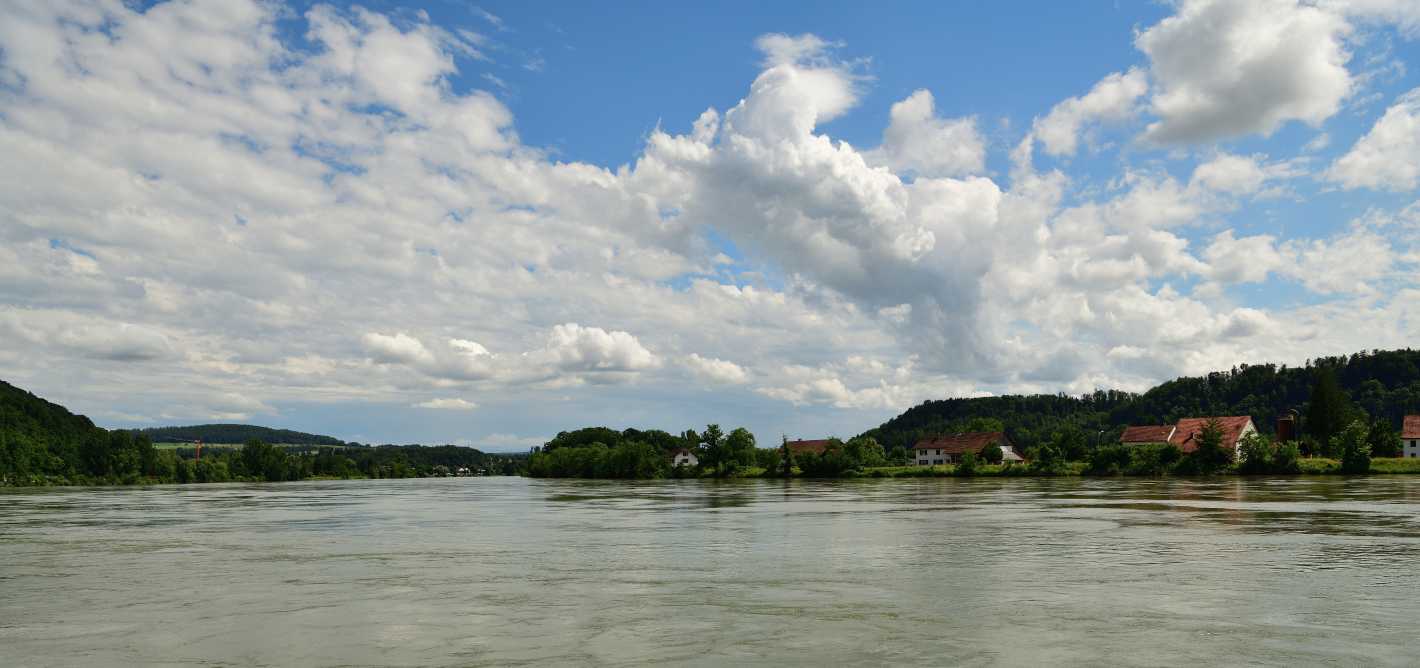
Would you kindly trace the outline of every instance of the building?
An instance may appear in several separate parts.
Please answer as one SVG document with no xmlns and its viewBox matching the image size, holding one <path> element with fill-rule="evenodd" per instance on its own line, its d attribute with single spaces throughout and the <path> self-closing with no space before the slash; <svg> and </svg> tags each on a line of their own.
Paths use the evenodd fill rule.
<svg viewBox="0 0 1420 668">
<path fill-rule="evenodd" d="M 787 441 L 787 446 L 793 454 L 796 459 L 811 451 L 820 456 L 824 455 L 827 449 L 829 443 L 829 439 L 815 440 L 800 440 Z M 785 450 L 783 445 L 777 450 L 781 453 Z"/>
<path fill-rule="evenodd" d="M 1402 444 L 1401 457 L 1410 458 L 1420 457 L 1420 415 L 1408 415 L 1404 417 L 1401 433 Z"/>
<path fill-rule="evenodd" d="M 697 454 L 685 447 L 679 447 L 672 449 L 669 453 L 670 460 L 672 466 L 684 465 L 690 467 L 698 465 L 698 459 Z"/>
<path fill-rule="evenodd" d="M 1025 461 L 1024 452 L 1004 431 L 957 434 L 944 434 L 924 436 L 913 448 L 915 454 L 913 462 L 919 466 L 953 464 L 957 462 L 961 454 L 966 451 L 979 452 L 990 443 L 995 442 L 1001 447 L 1004 461 L 1021 463 Z"/>
<path fill-rule="evenodd" d="M 1197 451 L 1196 437 L 1209 420 L 1216 419 L 1223 424 L 1224 434 L 1221 445 L 1225 448 L 1232 450 L 1235 460 L 1238 454 L 1239 440 L 1248 433 L 1257 433 L 1251 416 L 1232 416 L 1213 418 L 1184 418 L 1179 421 L 1169 441 L 1179 446 L 1184 453 Z"/>
<path fill-rule="evenodd" d="M 1177 425 L 1167 425 L 1165 426 L 1134 426 L 1128 427 L 1119 439 L 1119 444 L 1135 446 L 1153 443 L 1160 443 L 1169 442 L 1177 429 Z"/>
</svg>

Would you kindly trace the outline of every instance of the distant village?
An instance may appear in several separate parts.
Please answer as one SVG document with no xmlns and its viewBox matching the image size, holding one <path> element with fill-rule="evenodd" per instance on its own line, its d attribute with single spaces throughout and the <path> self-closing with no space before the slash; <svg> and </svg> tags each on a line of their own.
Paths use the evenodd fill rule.
<svg viewBox="0 0 1420 668">
<path fill-rule="evenodd" d="M 1252 416 L 1227 416 L 1215 418 L 1184 418 L 1172 425 L 1129 426 L 1118 439 L 1119 445 L 1140 446 L 1157 443 L 1172 443 L 1185 454 L 1197 450 L 1197 438 L 1206 423 L 1216 419 L 1225 430 L 1221 446 L 1232 451 L 1234 461 L 1239 458 L 1240 444 L 1248 434 L 1257 434 Z M 1017 463 L 1022 464 L 1031 461 L 1025 451 L 1004 431 L 979 432 L 924 435 L 912 449 L 913 455 L 909 461 L 911 466 L 935 466 L 956 464 L 964 452 L 980 453 L 991 444 L 999 445 L 1003 459 L 989 464 Z M 1401 458 L 1420 458 L 1420 415 L 1406 415 L 1403 421 Z M 797 458 L 811 452 L 822 457 L 829 447 L 831 439 L 791 440 L 778 449 L 782 453 L 786 447 Z M 1290 414 L 1277 417 L 1275 442 L 1301 441 L 1303 437 L 1299 430 L 1296 415 Z M 693 467 L 699 463 L 698 454 L 684 446 L 669 451 L 670 465 Z"/>
</svg>

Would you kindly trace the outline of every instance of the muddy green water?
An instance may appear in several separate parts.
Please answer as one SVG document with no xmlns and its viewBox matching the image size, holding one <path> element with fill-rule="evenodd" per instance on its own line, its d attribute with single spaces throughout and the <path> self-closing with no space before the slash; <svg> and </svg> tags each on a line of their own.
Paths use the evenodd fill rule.
<svg viewBox="0 0 1420 668">
<path fill-rule="evenodd" d="M 1021 666 L 1420 665 L 1420 475 L 1345 479 L 1090 480 L 1085 479 L 643 482 L 540 481 L 500 478 L 0 491 L 0 665 L 8 666 L 899 666 Z"/>
</svg>

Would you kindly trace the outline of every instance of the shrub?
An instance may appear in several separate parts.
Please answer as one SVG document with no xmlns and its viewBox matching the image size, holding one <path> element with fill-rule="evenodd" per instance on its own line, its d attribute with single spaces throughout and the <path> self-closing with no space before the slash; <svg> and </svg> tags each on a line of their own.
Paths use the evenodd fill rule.
<svg viewBox="0 0 1420 668">
<path fill-rule="evenodd" d="M 1133 454 L 1133 459 L 1127 471 L 1129 475 L 1161 476 L 1171 474 L 1182 459 L 1184 454 L 1177 445 L 1170 443 L 1152 443 L 1139 446 Z"/>
<path fill-rule="evenodd" d="M 1090 455 L 1089 461 L 1092 472 L 1099 475 L 1120 475 L 1125 473 L 1129 468 L 1133 460 L 1136 447 L 1119 444 L 1111 444 L 1096 448 Z"/>
<path fill-rule="evenodd" d="M 1339 450 L 1341 454 L 1341 472 L 1346 473 L 1363 473 L 1368 471 L 1370 466 L 1370 446 L 1367 440 L 1368 428 L 1363 422 L 1356 420 L 1343 429 L 1341 433 L 1332 439 L 1331 450 L 1335 451 Z"/>
<path fill-rule="evenodd" d="M 984 447 L 980 453 L 980 457 L 982 462 L 995 464 L 1000 462 L 1004 459 L 1004 454 L 998 442 L 991 442 Z"/>
</svg>

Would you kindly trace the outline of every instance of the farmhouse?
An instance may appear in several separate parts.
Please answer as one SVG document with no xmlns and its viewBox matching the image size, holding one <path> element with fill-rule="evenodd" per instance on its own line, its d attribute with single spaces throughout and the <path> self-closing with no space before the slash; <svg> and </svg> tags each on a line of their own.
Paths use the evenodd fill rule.
<svg viewBox="0 0 1420 668">
<path fill-rule="evenodd" d="M 786 445 L 796 458 L 803 456 L 807 452 L 813 451 L 816 455 L 822 456 L 826 452 L 829 441 L 828 439 L 816 440 L 800 440 L 787 441 Z M 777 450 L 782 453 L 785 450 L 783 445 Z"/>
<path fill-rule="evenodd" d="M 951 464 L 956 463 L 962 453 L 966 451 L 979 452 L 990 443 L 996 442 L 1001 448 L 1004 461 L 1025 462 L 1024 453 L 1004 431 L 956 434 L 925 435 L 913 448 L 915 453 L 914 464 L 920 466 Z"/>
<path fill-rule="evenodd" d="M 682 465 L 692 467 L 698 465 L 698 458 L 696 454 L 686 447 L 678 447 L 671 450 L 669 454 L 672 466 Z"/>
<path fill-rule="evenodd" d="M 1420 415 L 1405 415 L 1401 431 L 1402 447 L 1401 457 L 1410 458 L 1420 457 Z"/>
<path fill-rule="evenodd" d="M 1238 453 L 1239 441 L 1247 432 L 1256 433 L 1256 429 L 1250 416 L 1218 417 L 1224 429 L 1224 434 L 1221 445 L 1225 448 L 1232 450 L 1236 459 Z M 1180 420 L 1174 433 L 1169 441 L 1179 446 L 1184 453 L 1196 451 L 1197 447 L 1196 437 L 1203 427 L 1211 418 L 1185 418 Z"/>
<path fill-rule="evenodd" d="M 1177 425 L 1168 425 L 1166 426 L 1133 426 L 1126 428 L 1119 440 L 1119 444 L 1135 446 L 1153 443 L 1167 443 L 1177 430 Z"/>
</svg>

